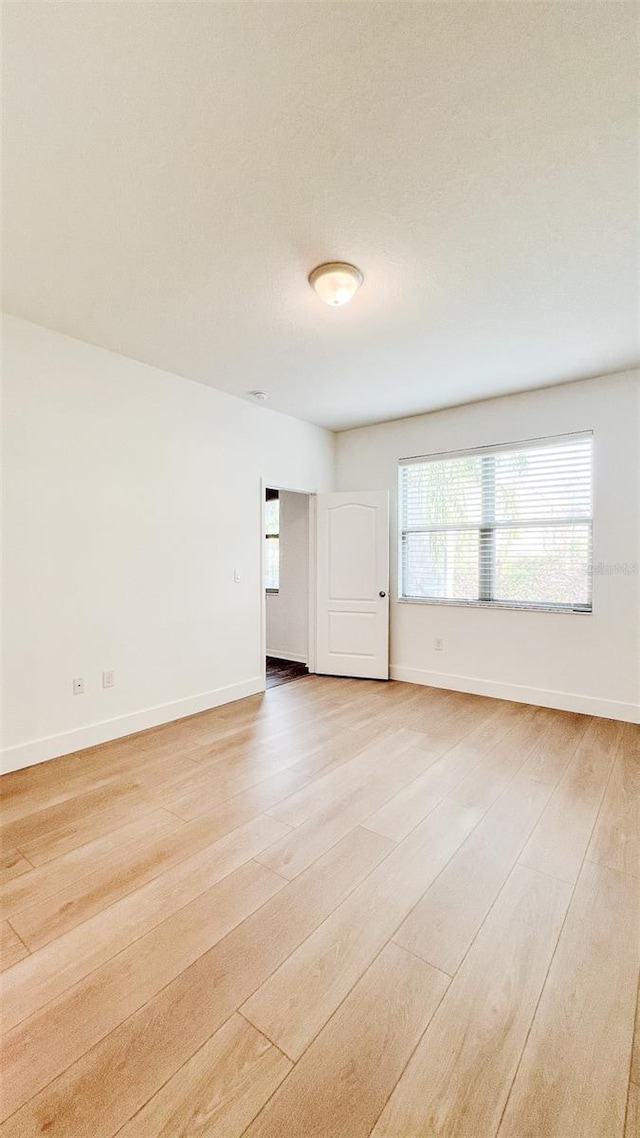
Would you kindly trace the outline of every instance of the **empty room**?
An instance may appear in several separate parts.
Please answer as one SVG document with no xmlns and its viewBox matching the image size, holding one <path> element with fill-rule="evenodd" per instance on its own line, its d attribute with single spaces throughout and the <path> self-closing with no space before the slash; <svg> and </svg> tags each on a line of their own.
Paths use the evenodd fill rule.
<svg viewBox="0 0 640 1138">
<path fill-rule="evenodd" d="M 640 1138 L 640 5 L 620 0 L 5 0 L 2 4 L 2 577 L 0 1138 Z"/>
</svg>

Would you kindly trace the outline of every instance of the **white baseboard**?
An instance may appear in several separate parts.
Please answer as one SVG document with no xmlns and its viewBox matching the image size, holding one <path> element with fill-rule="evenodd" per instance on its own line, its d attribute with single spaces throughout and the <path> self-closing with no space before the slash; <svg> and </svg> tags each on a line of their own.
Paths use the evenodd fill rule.
<svg viewBox="0 0 640 1138">
<path fill-rule="evenodd" d="M 433 672 L 425 670 L 392 665 L 390 669 L 390 678 L 405 682 L 480 695 L 613 719 L 636 723 L 640 723 L 640 705 L 565 692 L 535 688 L 451 674 Z"/>
<path fill-rule="evenodd" d="M 7 748 L 0 752 L 2 773 L 9 773 L 62 755 L 126 736 L 243 698 L 264 690 L 264 681 L 260 676 L 253 679 L 100 722 Z"/>
<path fill-rule="evenodd" d="M 267 649 L 266 654 L 269 657 L 286 660 L 286 661 L 307 664 L 308 660 L 306 655 L 289 652 Z"/>
<path fill-rule="evenodd" d="M 7 748 L 0 752 L 2 773 L 9 773 L 62 755 L 123 737 L 252 695 L 264 690 L 264 682 L 260 676 L 250 680 L 79 728 Z M 400 681 L 571 711 L 640 724 L 640 705 L 524 686 L 392 665 L 390 669 L 391 678 Z M 287 658 L 300 662 L 307 662 L 290 654 Z"/>
</svg>

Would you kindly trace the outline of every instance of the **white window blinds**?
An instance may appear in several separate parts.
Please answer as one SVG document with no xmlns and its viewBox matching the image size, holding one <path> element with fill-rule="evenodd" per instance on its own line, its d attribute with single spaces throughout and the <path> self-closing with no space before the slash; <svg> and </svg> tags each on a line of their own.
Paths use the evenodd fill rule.
<svg viewBox="0 0 640 1138">
<path fill-rule="evenodd" d="M 591 611 L 592 477 L 592 437 L 590 433 L 403 461 L 400 466 L 399 490 L 400 550 L 400 598 L 440 601 Z"/>
</svg>

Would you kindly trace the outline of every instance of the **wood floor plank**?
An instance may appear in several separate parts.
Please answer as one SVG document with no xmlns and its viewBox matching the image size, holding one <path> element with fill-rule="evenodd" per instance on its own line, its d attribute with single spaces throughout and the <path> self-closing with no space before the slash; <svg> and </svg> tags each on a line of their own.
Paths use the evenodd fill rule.
<svg viewBox="0 0 640 1138">
<path fill-rule="evenodd" d="M 626 723 L 586 857 L 595 862 L 623 872 L 640 875 L 640 726 Z"/>
<path fill-rule="evenodd" d="M 54 803 L 46 797 L 51 788 L 57 787 L 64 797 L 74 789 L 74 778 L 86 765 L 82 757 L 90 757 L 94 749 L 89 748 L 81 752 L 71 752 L 52 760 L 36 764 L 3 774 L 0 783 L 0 795 L 2 802 L 2 810 L 7 822 L 40 809 L 45 805 Z M 135 762 L 131 753 L 130 741 L 132 737 L 112 741 L 107 746 L 111 762 L 117 761 L 118 754 L 128 753 L 130 762 Z M 88 782 L 93 785 L 92 777 Z M 94 774 L 93 764 L 91 774 Z M 85 768 L 83 774 L 88 774 Z"/>
<path fill-rule="evenodd" d="M 432 744 L 441 749 L 451 745 L 451 739 L 456 735 L 455 724 L 458 723 L 457 737 L 460 738 L 485 717 L 491 717 L 497 710 L 495 701 L 479 696 L 468 697 L 462 693 L 449 691 L 440 693 L 435 706 L 426 701 L 423 696 L 418 692 L 401 714 L 403 725 L 410 729 L 425 733 Z"/>
<path fill-rule="evenodd" d="M 273 819 L 257 818 L 237 828 L 162 874 L 36 951 L 3 979 L 3 1027 L 8 1030 L 66 991 L 137 939 L 150 931 L 253 857 L 274 836 Z"/>
<path fill-rule="evenodd" d="M 115 803 L 119 803 L 125 806 L 139 804 L 145 801 L 144 796 L 136 780 L 135 775 L 131 774 L 128 778 L 117 779 L 84 792 L 80 795 L 67 798 L 50 806 L 45 806 L 37 811 L 20 813 L 18 817 L 11 821 L 9 810 L 3 811 L 3 837 L 5 842 L 18 848 L 36 838 L 74 822 L 78 817 L 97 812 Z"/>
<path fill-rule="evenodd" d="M 209 825 L 197 821 L 148 839 L 146 844 L 119 855 L 114 853 L 109 863 L 69 886 L 16 913 L 12 918 L 14 927 L 31 951 L 43 946 L 135 890 L 191 857 L 199 855 L 202 862 L 208 861 L 215 836 Z M 258 846 L 264 847 L 279 839 L 287 828 L 282 824 L 263 815 L 245 825 L 242 836 L 251 834 L 251 856 L 260 850 L 253 848 L 253 836 L 258 833 Z M 236 830 L 218 841 L 234 843 Z"/>
<path fill-rule="evenodd" d="M 368 713 L 372 708 L 380 690 L 375 681 L 355 681 L 344 678 L 315 676 L 309 684 L 290 686 L 287 691 L 279 689 L 263 699 L 262 714 L 266 713 L 278 723 L 293 724 L 297 727 L 309 724 L 310 720 L 336 723 L 343 719 L 353 722 L 358 720 L 362 713 Z M 405 704 L 410 696 L 405 690 L 394 693 Z M 403 685 L 395 685 L 400 689 Z"/>
<path fill-rule="evenodd" d="M 29 955 L 28 950 L 15 931 L 7 920 L 2 920 L 0 923 L 0 970 L 3 971 L 12 967 L 22 959 Z"/>
<path fill-rule="evenodd" d="M 214 781 L 203 771 L 184 781 L 180 795 L 173 792 L 158 797 L 158 803 L 188 821 L 209 810 L 224 798 L 244 792 L 249 787 L 255 788 L 267 779 L 289 779 L 289 795 L 311 779 L 317 779 L 332 768 L 341 766 L 356 756 L 370 743 L 392 729 L 378 707 L 370 704 L 368 698 L 357 701 L 355 714 L 348 714 L 338 705 L 319 730 L 313 722 L 304 724 L 305 736 L 298 730 L 283 733 L 276 746 L 271 745 L 263 751 L 262 760 L 251 764 L 234 762 L 216 766 Z M 399 693 L 394 697 L 402 703 L 407 698 Z M 380 704 L 380 697 L 376 694 L 376 703 Z M 307 709 L 306 719 L 311 718 Z"/>
<path fill-rule="evenodd" d="M 409 783 L 432 761 L 432 756 L 418 745 L 406 746 L 406 740 L 397 741 L 393 733 L 385 739 L 384 756 L 377 763 L 369 757 L 366 768 L 359 776 L 359 784 L 346 795 L 338 797 L 259 856 L 262 863 L 291 880 L 353 828 L 361 823 L 400 787 Z"/>
<path fill-rule="evenodd" d="M 6 1082 L 1 1117 L 9 1115 L 99 1042 L 284 886 L 283 880 L 255 862 L 248 862 L 98 968 L 72 988 L 5 1035 L 3 1069 Z"/>
<path fill-rule="evenodd" d="M 377 689 L 362 697 L 351 698 L 345 703 L 337 702 L 330 713 L 324 717 L 320 731 L 314 733 L 313 725 L 309 726 L 309 710 L 305 714 L 305 735 L 300 739 L 296 730 L 296 749 L 301 763 L 307 764 L 315 777 L 321 773 L 327 762 L 316 763 L 320 752 L 329 751 L 332 761 L 341 755 L 343 762 L 359 753 L 362 749 L 388 732 L 406 726 L 398 719 L 411 696 L 398 691 L 390 704 Z M 290 745 L 290 737 L 284 745 Z"/>
<path fill-rule="evenodd" d="M 394 937 L 396 942 L 442 971 L 452 975 L 457 971 L 476 934 L 507 878 L 532 829 L 545 806 L 551 792 L 550 787 L 517 777 L 507 788 L 464 843 L 399 928 Z"/>
<path fill-rule="evenodd" d="M 112 778 L 77 796 L 67 798 L 55 804 L 4 823 L 4 838 L 6 842 L 20 848 L 24 844 L 68 825 L 79 817 L 98 812 L 117 803 L 124 806 L 151 802 L 159 787 L 171 787 L 199 769 L 197 765 L 186 758 L 173 755 L 161 762 L 156 762 L 150 767 L 135 768 L 123 778 Z"/>
<path fill-rule="evenodd" d="M 640 880 L 585 861 L 499 1132 L 500 1138 L 567 1138 L 592 1138 L 596 1135 L 622 1138 L 633 1032 L 635 994 L 637 990 L 640 948 Z"/>
<path fill-rule="evenodd" d="M 295 726 L 306 709 L 313 712 L 313 718 L 318 719 L 331 712 L 334 708 L 343 706 L 364 693 L 364 688 L 356 686 L 352 688 L 347 681 L 332 688 L 317 676 L 304 693 L 300 691 L 287 698 L 261 693 L 199 713 L 172 723 L 160 725 L 143 733 L 140 740 L 156 747 L 182 743 L 186 736 L 191 744 L 223 744 L 233 736 L 248 730 L 265 739 L 283 723 Z"/>
<path fill-rule="evenodd" d="M 634 1034 L 630 1076 L 631 1080 L 640 1086 L 640 985 L 639 987 L 636 1003 L 636 1008 Z"/>
<path fill-rule="evenodd" d="M 290 1057 L 296 1060 L 322 1027 L 453 854 L 477 823 L 481 815 L 478 811 L 446 800 L 400 845 L 393 850 L 378 869 L 348 898 L 327 919 L 242 1007 L 243 1014 Z"/>
<path fill-rule="evenodd" d="M 299 752 L 293 745 L 286 748 L 265 748 L 259 757 L 247 762 L 240 762 L 235 759 L 225 759 L 212 770 L 200 763 L 195 775 L 190 775 L 178 792 L 173 788 L 161 789 L 155 797 L 157 805 L 165 807 L 184 819 L 195 819 L 202 813 L 209 810 L 219 803 L 255 786 L 278 774 L 284 779 L 290 771 L 291 791 L 296 790 L 306 778 L 305 768 L 300 762 Z"/>
<path fill-rule="evenodd" d="M 519 705 L 507 704 L 498 706 L 495 713 L 483 721 L 460 740 L 440 754 L 438 748 L 434 748 L 435 760 L 422 775 L 369 817 L 364 824 L 369 828 L 399 842 L 410 833 L 427 815 L 480 761 L 511 729 L 524 713 Z"/>
<path fill-rule="evenodd" d="M 517 773 L 533 750 L 539 744 L 541 737 L 553 724 L 554 712 L 542 708 L 526 707 L 509 732 L 500 739 L 461 781 L 457 782 L 450 795 L 463 804 L 488 809 Z"/>
<path fill-rule="evenodd" d="M 146 844 L 161 835 L 181 830 L 183 825 L 166 811 L 154 811 L 134 820 L 117 831 L 97 839 L 80 849 L 75 849 L 51 863 L 32 869 L 2 888 L 2 905 L 5 915 L 9 917 L 33 905 L 39 905 L 65 888 L 70 889 L 92 876 L 111 866 L 115 855 L 125 859 L 137 849 L 144 848 Z"/>
<path fill-rule="evenodd" d="M 304 755 L 314 747 L 331 738 L 333 731 L 331 713 L 319 714 L 316 706 L 313 716 L 303 717 L 301 710 L 294 716 L 281 717 L 270 724 L 265 723 L 229 733 L 226 737 L 199 746 L 189 752 L 189 756 L 199 766 L 209 770 L 226 768 L 230 771 L 248 763 L 259 764 L 287 749 L 294 733 L 297 739 L 300 755 Z"/>
<path fill-rule="evenodd" d="M 234 1014 L 131 1120 L 118 1134 L 118 1138 L 222 1138 L 239 1138 L 288 1073 L 292 1064 L 278 1049 L 238 1014 Z"/>
<path fill-rule="evenodd" d="M 411 685 L 392 681 L 382 684 L 378 681 L 371 681 L 366 700 L 359 707 L 367 716 L 380 713 L 390 727 L 409 726 L 407 722 L 408 716 L 418 705 L 434 713 L 436 708 L 442 710 L 451 693 L 436 689 L 417 691 Z M 420 730 L 422 728 L 409 728 Z M 355 681 L 359 685 L 361 681 Z"/>
<path fill-rule="evenodd" d="M 573 883 L 577 879 L 600 806 L 622 730 L 622 724 L 610 720 L 593 719 L 585 733 L 564 776 L 559 783 L 548 805 L 520 857 L 522 864 Z"/>
<path fill-rule="evenodd" d="M 425 736 L 433 726 L 450 717 L 451 707 L 457 693 L 447 692 L 441 690 L 424 688 L 420 691 L 409 693 L 410 685 L 397 685 L 392 689 L 386 684 L 375 692 L 367 710 L 367 716 L 378 720 L 383 724 L 383 729 L 395 730 L 402 728 L 413 731 Z M 416 717 L 416 710 L 421 714 Z"/>
<path fill-rule="evenodd" d="M 266 810 L 308 784 L 311 779 L 306 768 L 296 765 L 270 775 L 257 783 L 229 796 L 221 792 L 215 782 L 192 784 L 190 779 L 182 786 L 179 800 L 174 801 L 166 800 L 164 808 L 185 822 L 196 822 L 205 816 L 209 818 L 230 816 L 246 820 Z"/>
<path fill-rule="evenodd" d="M 118 802 L 102 810 L 83 815 L 79 815 L 62 826 L 33 839 L 22 843 L 22 851 L 35 868 L 41 867 L 83 846 L 87 846 L 101 837 L 106 837 L 150 815 L 159 813 L 154 804 L 145 799 L 137 803 L 125 802 Z"/>
<path fill-rule="evenodd" d="M 309 780 L 315 780 L 339 768 L 352 759 L 357 757 L 364 750 L 394 728 L 386 723 L 386 717 L 380 714 L 376 716 L 372 713 L 360 723 L 350 725 L 348 721 L 341 721 L 334 726 L 332 735 L 320 744 L 306 750 L 293 770 L 303 770 Z"/>
<path fill-rule="evenodd" d="M 152 765 L 169 757 L 162 748 L 146 749 L 141 736 L 130 736 L 65 756 L 2 776 L 0 791 L 4 821 L 8 823 L 53 807 L 73 798 L 80 798 L 88 792 L 140 772 L 147 764 Z M 188 747 L 183 738 L 176 754 L 182 755 Z"/>
<path fill-rule="evenodd" d="M 210 744 L 206 744 L 188 753 L 198 759 L 194 764 L 202 776 L 206 779 L 216 776 L 230 775 L 243 769 L 264 768 L 269 772 L 271 761 L 275 761 L 282 754 L 294 733 L 302 741 L 305 732 L 325 734 L 329 731 L 322 718 L 318 724 L 313 718 L 303 727 L 294 727 L 285 721 L 272 728 L 262 725 L 239 732 L 235 731 L 227 737 Z"/>
<path fill-rule="evenodd" d="M 228 705 L 191 718 L 190 742 L 198 748 L 220 748 L 223 754 L 227 746 L 233 746 L 239 741 L 267 743 L 293 731 L 304 733 L 305 728 L 315 729 L 364 697 L 362 689 L 350 696 L 346 687 L 338 691 L 312 681 L 304 694 L 299 690 L 295 699 L 285 700 L 275 695 L 260 695 Z M 180 723 L 162 729 L 175 734 L 163 736 L 163 745 L 170 741 L 181 745 L 183 737 Z"/>
<path fill-rule="evenodd" d="M 373 777 L 385 762 L 385 758 L 399 756 L 422 741 L 418 733 L 400 730 L 386 732 L 373 743 L 368 744 L 354 756 L 279 803 L 267 812 L 291 826 L 298 827 L 351 791 L 359 789 L 367 779 Z"/>
<path fill-rule="evenodd" d="M 639 1138 L 640 1134 L 640 1086 L 631 1082 L 629 1085 L 627 1107 L 626 1122 L 624 1134 L 624 1138 Z"/>
<path fill-rule="evenodd" d="M 360 824 L 397 842 L 401 841 L 410 834 L 447 795 L 448 789 L 447 780 L 442 775 L 440 762 L 436 759 L 428 769 L 376 809 L 366 815 Z"/>
<path fill-rule="evenodd" d="M 292 728 L 305 746 L 316 731 L 323 735 L 341 721 L 356 722 L 365 714 L 375 711 L 374 701 L 377 694 L 374 682 L 365 681 L 361 683 L 334 677 L 315 677 L 310 683 L 292 688 L 286 693 L 279 691 L 262 697 L 258 717 L 250 712 L 244 719 L 243 726 L 265 740 L 280 740 L 286 735 L 292 735 Z M 211 723 L 216 725 L 213 736 L 207 731 L 208 737 L 219 741 L 218 716 L 211 716 Z M 401 702 L 405 702 L 410 696 L 406 692 L 398 693 Z M 237 715 L 231 726 L 237 732 Z"/>
<path fill-rule="evenodd" d="M 341 725 L 359 726 L 378 713 L 377 699 L 371 689 L 341 687 L 339 698 L 336 689 L 328 688 L 314 694 L 315 682 L 311 687 L 307 686 L 307 694 L 288 707 L 272 708 L 268 715 L 262 715 L 259 723 L 248 721 L 245 729 L 239 733 L 236 727 L 228 737 L 231 742 L 245 739 L 286 746 L 294 731 L 302 754 L 331 739 Z M 209 761 L 204 755 L 198 755 L 199 761 Z M 224 740 L 214 739 L 216 746 Z M 406 696 L 401 698 L 400 702 L 406 702 Z"/>
<path fill-rule="evenodd" d="M 283 889 L 133 1015 L 2 1124 L 1 1138 L 24 1138 L 43 1131 L 53 1138 L 111 1138 L 167 1081 L 196 1052 L 242 1003 L 387 853 L 390 842 L 367 831 L 355 831 L 309 870 Z"/>
<path fill-rule="evenodd" d="M 584 734 L 589 723 L 588 717 L 575 713 L 554 711 L 552 719 L 536 744 L 519 770 L 520 777 L 539 782 L 554 787 L 565 772 Z"/>
<path fill-rule="evenodd" d="M 20 850 L 3 845 L 1 855 L 0 886 L 3 886 L 10 881 L 24 873 L 28 872 L 34 868 L 34 863 L 28 860 Z"/>
<path fill-rule="evenodd" d="M 570 886 L 516 865 L 507 884 L 449 988 L 371 1135 L 377 1138 L 490 1138 L 494 1137 L 570 898 Z"/>
<path fill-rule="evenodd" d="M 283 1138 L 296 1135 L 312 1135 L 316 1138 L 367 1138 L 448 985 L 446 977 L 393 944 L 388 944 L 364 975 L 247 1132 L 245 1138 Z"/>
<path fill-rule="evenodd" d="M 21 840 L 21 847 L 35 864 L 41 864 L 102 834 L 107 833 L 138 814 L 147 813 L 156 806 L 155 797 L 162 787 L 188 785 L 190 775 L 201 771 L 201 764 L 195 760 L 195 752 L 191 743 L 158 744 L 153 750 L 144 749 L 138 744 L 130 753 L 111 762 L 105 749 L 118 744 L 102 745 L 99 759 L 90 750 L 75 756 L 83 761 L 81 789 L 85 792 L 92 787 L 118 786 L 127 780 L 128 793 L 96 810 L 90 798 L 88 804 L 83 794 L 74 805 L 68 804 L 56 829 L 46 831 L 26 842 Z M 66 783 L 78 784 L 78 776 L 67 777 L 62 770 L 49 797 L 64 802 L 79 795 L 70 793 Z M 56 768 L 64 760 L 55 760 L 43 766 Z M 21 818 L 29 812 L 22 809 Z"/>
<path fill-rule="evenodd" d="M 437 713 L 421 700 L 417 698 L 409 714 L 403 716 L 401 724 L 405 729 L 416 731 L 420 734 L 425 755 L 428 753 L 434 762 L 470 735 L 491 724 L 499 731 L 498 723 L 501 717 L 507 713 L 503 705 L 480 697 L 475 697 L 470 701 L 456 692 L 451 692 L 437 703 Z"/>
</svg>

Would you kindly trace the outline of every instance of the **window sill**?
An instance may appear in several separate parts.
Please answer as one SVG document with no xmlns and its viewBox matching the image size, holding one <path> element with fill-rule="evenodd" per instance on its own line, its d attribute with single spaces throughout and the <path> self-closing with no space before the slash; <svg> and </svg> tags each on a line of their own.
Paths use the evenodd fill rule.
<svg viewBox="0 0 640 1138">
<path fill-rule="evenodd" d="M 506 610 L 522 612 L 539 612 L 585 616 L 593 613 L 593 608 L 574 608 L 564 605 L 542 604 L 521 604 L 514 602 L 476 601 L 452 600 L 438 598 L 398 597 L 397 602 L 401 604 L 434 605 L 438 606 L 457 607 L 475 609 Z"/>
</svg>

